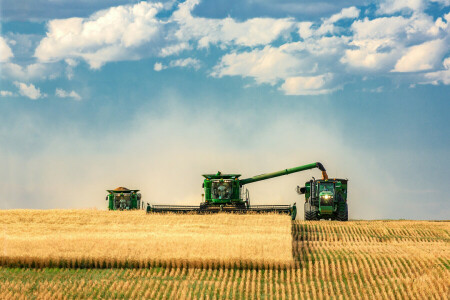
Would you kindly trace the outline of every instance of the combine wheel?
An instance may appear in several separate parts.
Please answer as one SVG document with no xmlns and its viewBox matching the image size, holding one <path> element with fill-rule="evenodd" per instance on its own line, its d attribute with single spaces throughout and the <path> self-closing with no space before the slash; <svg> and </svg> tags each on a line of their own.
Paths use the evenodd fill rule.
<svg viewBox="0 0 450 300">
<path fill-rule="evenodd" d="M 348 221 L 348 207 L 347 203 L 341 203 L 339 206 L 339 207 L 336 219 L 340 221 Z"/>
<path fill-rule="evenodd" d="M 236 208 L 240 210 L 246 210 L 248 208 L 246 204 L 247 203 L 241 203 L 237 205 L 236 204 Z"/>
<path fill-rule="evenodd" d="M 313 210 L 313 208 L 310 203 L 306 202 L 305 201 L 304 208 L 304 220 L 317 220 L 317 214 L 315 210 Z"/>
</svg>

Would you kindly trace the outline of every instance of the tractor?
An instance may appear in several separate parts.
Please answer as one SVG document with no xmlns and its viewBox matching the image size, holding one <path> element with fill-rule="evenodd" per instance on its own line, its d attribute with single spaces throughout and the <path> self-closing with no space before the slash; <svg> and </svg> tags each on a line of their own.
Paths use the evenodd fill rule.
<svg viewBox="0 0 450 300">
<path fill-rule="evenodd" d="M 297 193 L 301 195 L 305 194 L 304 213 L 304 220 L 315 220 L 326 219 L 342 221 L 348 221 L 348 214 L 347 193 L 348 179 L 336 179 L 338 178 L 331 179 L 325 178 L 317 181 L 314 177 L 308 182 L 306 182 L 304 187 L 297 187 Z"/>
</svg>

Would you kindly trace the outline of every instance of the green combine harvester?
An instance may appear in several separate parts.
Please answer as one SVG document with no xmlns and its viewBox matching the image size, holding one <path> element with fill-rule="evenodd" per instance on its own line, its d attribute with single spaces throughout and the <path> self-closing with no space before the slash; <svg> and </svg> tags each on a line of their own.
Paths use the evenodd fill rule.
<svg viewBox="0 0 450 300">
<path fill-rule="evenodd" d="M 108 202 L 108 210 L 126 210 L 141 209 L 141 195 L 138 190 L 130 190 L 124 187 L 119 187 L 113 190 L 106 190 L 109 194 L 105 197 Z"/>
<path fill-rule="evenodd" d="M 250 205 L 250 199 L 248 190 L 243 188 L 244 185 L 281 176 L 316 168 L 321 169 L 324 179 L 328 177 L 326 171 L 322 164 L 318 162 L 297 167 L 260 175 L 245 179 L 240 179 L 241 174 L 222 174 L 220 171 L 215 174 L 203 174 L 204 180 L 202 187 L 204 188 L 204 199 L 199 206 L 163 205 L 153 205 L 147 204 L 147 212 L 165 212 L 184 213 L 191 212 L 200 213 L 231 212 L 243 213 L 250 212 L 273 212 L 292 215 L 292 219 L 295 219 L 297 211 L 295 202 L 293 205 Z"/>
<path fill-rule="evenodd" d="M 344 221 L 348 221 L 347 187 L 348 181 L 347 179 L 331 179 L 325 178 L 321 180 L 317 180 L 314 178 L 308 182 L 306 182 L 304 187 L 297 187 L 297 193 L 305 195 L 304 212 L 304 220 L 313 220 L 326 219 Z"/>
</svg>

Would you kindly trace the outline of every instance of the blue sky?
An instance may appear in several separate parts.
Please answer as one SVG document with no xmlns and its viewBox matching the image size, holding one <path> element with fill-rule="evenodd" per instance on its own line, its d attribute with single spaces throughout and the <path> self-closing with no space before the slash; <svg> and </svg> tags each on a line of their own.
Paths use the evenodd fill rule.
<svg viewBox="0 0 450 300">
<path fill-rule="evenodd" d="M 56 208 L 105 207 L 104 190 L 119 186 L 140 188 L 146 201 L 154 203 L 194 204 L 201 201 L 201 174 L 220 170 L 250 176 L 317 161 L 324 163 L 332 177 L 347 177 L 350 181 L 350 217 L 362 219 L 386 218 L 449 219 L 450 197 L 445 193 L 450 162 L 450 131 L 448 126 L 450 79 L 450 5 L 449 1 L 302 1 L 183 1 L 147 2 L 125 1 L 76 1 L 3 1 L 1 9 L 0 82 L 0 208 Z M 320 176 L 317 170 L 248 185 L 254 203 L 303 203 L 294 190 L 312 176 Z"/>
</svg>

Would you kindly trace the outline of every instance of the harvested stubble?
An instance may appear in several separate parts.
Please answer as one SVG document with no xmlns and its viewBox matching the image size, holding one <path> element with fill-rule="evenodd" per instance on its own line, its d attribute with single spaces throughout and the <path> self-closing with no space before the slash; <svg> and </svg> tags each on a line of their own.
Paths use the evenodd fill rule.
<svg viewBox="0 0 450 300">
<path fill-rule="evenodd" d="M 291 226 L 290 217 L 272 214 L 268 215 L 245 215 L 227 214 L 205 215 L 146 214 L 142 211 L 133 211 L 115 212 L 92 210 L 9 210 L 0 212 L 0 228 L 2 228 L 0 239 L 0 265 L 12 267 L 51 267 L 96 268 L 127 267 L 137 268 L 161 266 L 168 267 L 197 267 L 206 268 L 229 267 L 248 268 L 287 267 L 293 265 Z"/>
<path fill-rule="evenodd" d="M 151 267 L 147 269 L 97 269 L 45 268 L 41 269 L 17 268 L 0 268 L 0 299 L 31 298 L 95 298 L 158 298 L 175 299 L 198 298 L 305 299 L 329 298 L 338 299 L 448 299 L 450 290 L 450 222 L 398 221 L 313 222 L 298 221 L 292 224 L 293 247 L 295 258 L 295 266 L 286 269 L 270 268 L 266 269 Z"/>
</svg>

